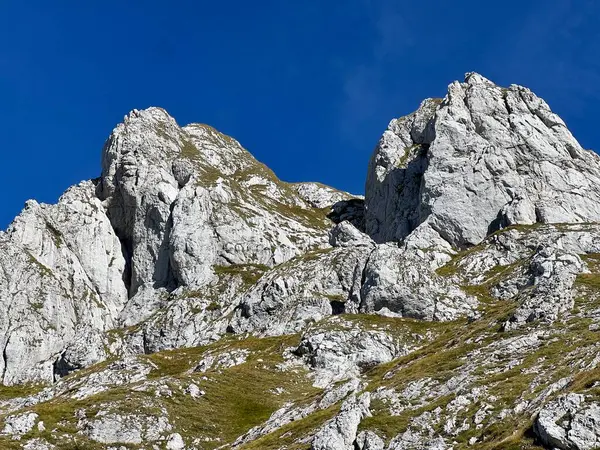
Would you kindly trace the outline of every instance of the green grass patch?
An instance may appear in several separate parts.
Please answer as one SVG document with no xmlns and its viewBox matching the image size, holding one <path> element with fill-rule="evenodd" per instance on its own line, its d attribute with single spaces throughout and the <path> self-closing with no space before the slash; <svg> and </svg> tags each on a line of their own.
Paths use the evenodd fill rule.
<svg viewBox="0 0 600 450">
<path fill-rule="evenodd" d="M 245 286 L 250 286 L 256 283 L 261 278 L 264 273 L 270 269 L 268 266 L 256 264 L 237 264 L 235 265 L 225 266 L 217 265 L 213 266 L 214 272 L 218 275 L 240 276 Z"/>
<path fill-rule="evenodd" d="M 584 286 L 595 291 L 600 290 L 600 274 L 592 273 L 587 274 L 579 274 L 576 279 L 576 283 L 580 286 Z"/>
<path fill-rule="evenodd" d="M 60 248 L 63 244 L 63 237 L 61 232 L 49 222 L 47 220 L 46 222 L 46 226 L 52 236 L 52 238 L 57 248 Z"/>
<path fill-rule="evenodd" d="M 12 399 L 17 398 L 25 397 L 33 395 L 39 392 L 47 386 L 40 384 L 24 384 L 20 385 L 7 386 L 0 385 L 0 401 L 4 401 Z"/>
<path fill-rule="evenodd" d="M 311 448 L 309 443 L 301 443 L 296 442 L 313 434 L 325 423 L 336 415 L 339 410 L 339 405 L 334 405 L 326 409 L 319 410 L 299 420 L 294 421 L 267 435 L 241 446 L 239 450 L 277 450 L 283 448 L 290 450 L 307 450 Z"/>
<path fill-rule="evenodd" d="M 412 421 L 417 417 L 427 412 L 430 412 L 439 407 L 444 407 L 455 398 L 454 394 L 441 397 L 422 407 L 404 410 L 401 414 L 394 416 L 387 414 L 382 411 L 364 419 L 359 426 L 359 430 L 370 430 L 376 432 L 379 436 L 388 441 L 392 439 L 398 435 L 407 431 Z"/>
</svg>

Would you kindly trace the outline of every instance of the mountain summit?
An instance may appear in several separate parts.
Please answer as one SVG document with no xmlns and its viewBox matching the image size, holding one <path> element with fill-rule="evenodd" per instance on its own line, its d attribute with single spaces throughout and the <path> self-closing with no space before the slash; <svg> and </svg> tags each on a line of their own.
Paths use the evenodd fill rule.
<svg viewBox="0 0 600 450">
<path fill-rule="evenodd" d="M 366 188 L 367 230 L 377 241 L 402 240 L 417 228 L 430 229 L 454 246 L 462 248 L 480 243 L 490 233 L 511 225 L 531 225 L 535 223 L 559 223 L 596 222 L 600 220 L 600 159 L 597 154 L 582 149 L 560 118 L 552 112 L 546 103 L 526 88 L 514 85 L 503 89 L 476 73 L 468 73 L 464 83 L 452 82 L 445 99 L 426 99 L 416 112 L 391 122 L 374 153 L 369 168 Z"/>
<path fill-rule="evenodd" d="M 600 447 L 599 349 L 600 311 L 600 157 L 582 148 L 545 102 L 521 86 L 500 87 L 472 72 L 461 82 L 452 82 L 444 99 L 426 99 L 414 113 L 392 120 L 377 145 L 369 164 L 364 199 L 317 183 L 285 183 L 233 139 L 204 124 L 179 125 L 164 109 L 133 110 L 113 131 L 103 148 L 101 176 L 68 189 L 55 206 L 31 202 L 0 237 L 0 382 L 0 447 L 10 449 L 268 449 L 359 450 L 458 449 L 591 449 Z"/>
</svg>

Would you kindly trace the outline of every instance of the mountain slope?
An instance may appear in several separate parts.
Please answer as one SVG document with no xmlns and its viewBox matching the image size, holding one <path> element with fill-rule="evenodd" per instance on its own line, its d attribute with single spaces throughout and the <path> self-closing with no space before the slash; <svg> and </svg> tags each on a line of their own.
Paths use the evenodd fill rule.
<svg viewBox="0 0 600 450">
<path fill-rule="evenodd" d="M 368 170 L 365 200 L 316 183 L 284 183 L 234 140 L 205 125 L 179 126 L 162 108 L 131 112 L 113 132 L 103 150 L 101 178 L 69 189 L 56 206 L 31 203 L 0 238 L 0 285 L 3 385 L 0 389 L 1 443 L 3 448 L 330 449 L 387 449 L 536 448 L 591 449 L 600 446 L 598 382 L 600 271 L 600 158 L 581 148 L 560 119 L 535 94 L 520 86 L 501 88 L 477 74 L 468 74 L 464 83 L 451 83 L 446 98 L 426 100 L 414 114 L 392 121 L 376 148 Z"/>
</svg>

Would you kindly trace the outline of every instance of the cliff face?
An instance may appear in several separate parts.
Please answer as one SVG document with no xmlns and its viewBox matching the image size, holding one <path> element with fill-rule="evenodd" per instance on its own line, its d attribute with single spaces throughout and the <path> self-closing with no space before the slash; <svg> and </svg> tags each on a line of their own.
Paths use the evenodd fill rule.
<svg viewBox="0 0 600 450">
<path fill-rule="evenodd" d="M 600 404 L 596 399 L 600 280 L 600 157 L 581 148 L 558 116 L 528 89 L 518 86 L 501 88 L 477 74 L 468 74 L 464 82 L 451 84 L 445 99 L 426 99 L 415 113 L 392 121 L 378 143 L 369 166 L 364 199 L 315 183 L 285 184 L 234 140 L 203 124 L 181 127 L 163 109 L 133 110 L 112 133 L 103 150 L 101 178 L 70 188 L 55 206 L 31 202 L 0 237 L 0 342 L 2 346 L 0 412 L 5 425 L 0 436 L 2 448 L 160 448 L 175 449 L 236 448 L 390 449 L 533 448 L 591 449 L 600 446 Z"/>
<path fill-rule="evenodd" d="M 418 228 L 431 229 L 452 245 L 462 248 L 480 243 L 490 233 L 511 225 L 530 225 L 536 223 L 574 223 L 598 221 L 600 216 L 599 157 L 594 153 L 583 150 L 568 130 L 563 121 L 550 110 L 546 103 L 526 88 L 513 85 L 507 88 L 497 86 L 475 73 L 467 75 L 465 83 L 451 83 L 446 99 L 426 99 L 415 113 L 392 121 L 383 136 L 371 160 L 366 188 L 367 212 L 367 231 L 378 241 L 402 240 Z"/>
</svg>

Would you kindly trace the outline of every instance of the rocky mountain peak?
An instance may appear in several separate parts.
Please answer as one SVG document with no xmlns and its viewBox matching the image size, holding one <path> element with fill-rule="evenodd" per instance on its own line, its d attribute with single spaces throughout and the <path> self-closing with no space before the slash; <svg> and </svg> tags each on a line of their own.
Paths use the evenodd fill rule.
<svg viewBox="0 0 600 450">
<path fill-rule="evenodd" d="M 582 149 L 560 118 L 552 112 L 546 103 L 526 88 L 515 85 L 505 88 L 496 85 L 477 73 L 468 73 L 463 83 L 452 82 L 445 98 L 425 100 L 415 113 L 392 121 L 380 141 L 370 162 L 366 187 L 366 231 L 379 242 L 407 239 L 416 229 L 428 228 L 456 248 L 478 244 L 489 234 L 503 227 L 518 224 L 588 222 L 600 219 L 600 159 L 595 153 Z"/>
<path fill-rule="evenodd" d="M 600 163 L 597 155 L 582 149 L 558 116 L 528 89 L 514 85 L 504 89 L 476 73 L 468 73 L 464 82 L 452 82 L 444 99 L 425 99 L 414 113 L 391 121 L 376 147 L 368 169 L 365 199 L 315 182 L 285 183 L 230 137 L 205 124 L 180 125 L 163 109 L 134 110 L 115 128 L 103 148 L 101 177 L 69 188 L 54 206 L 30 201 L 0 239 L 0 448 L 39 450 L 82 448 L 199 450 L 220 449 L 404 450 L 413 449 L 447 450 L 508 448 L 586 450 L 600 447 L 600 337 Z"/>
</svg>

